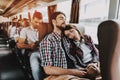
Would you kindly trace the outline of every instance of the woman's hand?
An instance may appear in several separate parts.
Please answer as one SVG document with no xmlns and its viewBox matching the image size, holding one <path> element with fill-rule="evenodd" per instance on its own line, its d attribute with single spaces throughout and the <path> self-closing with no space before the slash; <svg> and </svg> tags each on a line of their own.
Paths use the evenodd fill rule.
<svg viewBox="0 0 120 80">
<path fill-rule="evenodd" d="M 89 77 L 96 77 L 99 73 L 100 75 L 100 69 L 97 64 L 98 63 L 92 63 L 88 65 L 87 68 L 87 73 Z"/>
</svg>

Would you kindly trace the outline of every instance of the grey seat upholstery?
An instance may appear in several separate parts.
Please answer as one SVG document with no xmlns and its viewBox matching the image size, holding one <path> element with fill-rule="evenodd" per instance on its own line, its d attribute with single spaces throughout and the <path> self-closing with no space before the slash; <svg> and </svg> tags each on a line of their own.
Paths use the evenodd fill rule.
<svg viewBox="0 0 120 80">
<path fill-rule="evenodd" d="M 75 24 L 74 22 L 73 26 L 74 24 L 83 35 L 85 32 L 85 27 L 84 26 L 80 24 Z"/>
<path fill-rule="evenodd" d="M 120 78 L 119 73 L 120 75 L 120 69 L 119 71 L 120 67 L 119 63 L 120 59 L 119 61 L 120 55 L 120 27 L 119 22 L 118 22 L 114 20 L 108 20 L 106 21 L 105 21 L 100 24 L 99 23 L 98 30 L 98 37 L 99 47 L 98 45 L 100 56 L 100 62 L 101 68 L 100 66 L 101 70 L 102 80 L 119 80 Z"/>
</svg>

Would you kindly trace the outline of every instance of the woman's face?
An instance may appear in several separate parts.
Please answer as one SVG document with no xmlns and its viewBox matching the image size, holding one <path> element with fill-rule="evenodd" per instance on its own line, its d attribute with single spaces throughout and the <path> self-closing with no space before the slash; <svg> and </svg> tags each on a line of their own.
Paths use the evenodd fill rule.
<svg viewBox="0 0 120 80">
<path fill-rule="evenodd" d="M 64 33 L 68 38 L 75 40 L 80 40 L 80 35 L 76 29 L 71 29 L 69 30 L 65 30 Z"/>
</svg>

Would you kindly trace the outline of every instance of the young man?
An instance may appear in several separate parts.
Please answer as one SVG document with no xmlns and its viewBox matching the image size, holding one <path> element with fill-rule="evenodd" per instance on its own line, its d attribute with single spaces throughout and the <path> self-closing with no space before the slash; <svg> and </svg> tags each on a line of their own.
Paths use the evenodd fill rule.
<svg viewBox="0 0 120 80">
<path fill-rule="evenodd" d="M 60 12 L 56 12 L 52 14 L 51 19 L 51 24 L 53 27 L 54 28 L 52 33 L 48 35 L 41 41 L 39 51 L 40 49 L 40 55 L 41 65 L 43 68 L 46 74 L 50 76 L 44 79 L 47 80 L 58 80 L 56 79 L 61 80 L 69 80 L 74 78 L 81 79 L 78 77 L 83 77 L 87 74 L 85 73 L 87 72 L 76 69 L 73 69 L 74 67 L 72 63 L 68 63 L 70 62 L 70 60 L 67 54 L 69 53 L 70 45 L 69 41 L 68 40 L 65 36 L 62 36 L 62 30 L 65 28 L 66 24 L 66 18 L 64 13 Z M 64 41 L 63 43 L 61 42 Z M 63 46 L 64 43 L 64 48 Z"/>
<path fill-rule="evenodd" d="M 30 26 L 29 25 L 27 22 L 27 26 L 22 29 L 20 33 L 20 36 L 17 46 L 19 49 L 22 49 L 21 52 L 25 60 L 25 62 L 27 57 L 27 61 L 28 61 L 29 57 L 28 59 L 28 54 L 25 53 L 25 51 L 27 48 L 29 52 L 32 56 L 33 54 L 33 57 L 37 55 L 38 53 L 39 55 L 39 48 L 38 50 L 39 45 L 38 47 L 39 41 L 39 28 L 40 26 L 41 28 L 40 23 L 42 23 L 42 18 L 43 20 L 42 14 L 39 12 L 35 11 L 35 13 L 33 15 L 32 20 Z M 36 77 L 36 73 L 37 75 L 36 70 L 36 66 L 34 65 L 36 62 L 36 60 L 35 62 L 33 58 L 31 61 L 30 59 L 30 62 L 32 73 L 35 80 Z M 30 63 L 28 62 L 26 62 L 28 63 Z"/>
<path fill-rule="evenodd" d="M 14 36 L 16 34 L 17 26 L 17 18 L 13 18 L 12 20 L 12 24 L 10 25 L 7 32 L 8 32 L 9 42 L 8 40 L 10 48 L 14 49 L 16 44 Z"/>
<path fill-rule="evenodd" d="M 35 49 L 36 45 L 35 42 L 38 41 L 39 41 L 39 31 L 38 30 L 40 26 L 40 23 L 42 23 L 42 18 L 43 20 L 42 14 L 39 12 L 35 12 L 33 15 L 32 19 L 31 24 L 30 26 L 22 29 L 20 33 L 20 37 L 17 45 L 18 48 L 30 49 L 34 50 L 32 49 Z"/>
<path fill-rule="evenodd" d="M 11 35 L 15 33 L 11 31 L 11 28 L 17 25 L 15 25 L 17 22 L 17 18 L 13 18 L 11 24 L 8 28 L 7 33 L 9 38 L 11 38 Z M 12 35 L 12 37 L 13 37 L 13 36 Z"/>
</svg>

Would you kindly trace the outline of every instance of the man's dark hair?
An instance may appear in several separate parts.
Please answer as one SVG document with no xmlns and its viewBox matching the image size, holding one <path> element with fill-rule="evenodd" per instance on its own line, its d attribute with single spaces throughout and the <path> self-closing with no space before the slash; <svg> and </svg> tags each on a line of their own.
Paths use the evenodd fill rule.
<svg viewBox="0 0 120 80">
<path fill-rule="evenodd" d="M 60 14 L 64 15 L 66 17 L 64 13 L 62 12 L 55 12 L 51 15 L 50 19 L 50 23 L 53 28 L 53 25 L 52 20 L 55 19 L 56 19 L 56 17 Z"/>
</svg>

